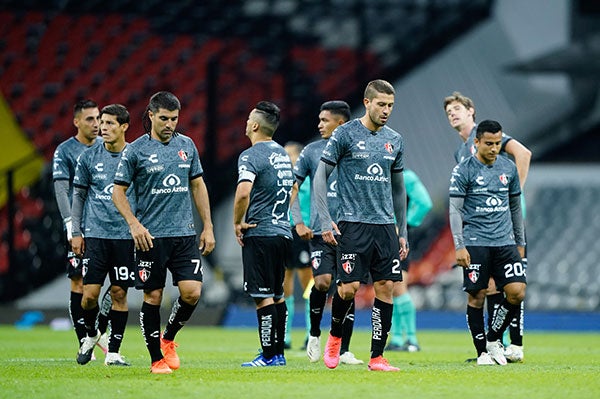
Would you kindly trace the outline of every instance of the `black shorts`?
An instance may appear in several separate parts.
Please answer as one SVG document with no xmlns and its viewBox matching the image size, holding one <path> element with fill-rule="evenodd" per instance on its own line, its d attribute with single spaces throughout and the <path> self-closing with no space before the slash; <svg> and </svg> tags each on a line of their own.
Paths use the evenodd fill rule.
<svg viewBox="0 0 600 399">
<path fill-rule="evenodd" d="M 132 239 L 115 239 L 85 238 L 85 252 L 82 260 L 83 278 L 83 284 L 103 284 L 108 274 L 111 285 L 119 286 L 126 290 L 133 286 L 135 273 L 134 270 L 134 243 Z"/>
<path fill-rule="evenodd" d="M 202 282 L 203 278 L 200 252 L 198 246 L 198 241 L 196 236 L 186 236 L 184 237 L 173 237 L 155 238 L 153 241 L 153 248 L 148 251 L 136 251 L 136 271 L 135 286 L 137 289 L 150 290 L 158 289 L 164 287 L 166 283 L 167 268 L 171 272 L 173 285 L 177 286 L 177 282 L 190 280 Z"/>
<path fill-rule="evenodd" d="M 270 298 L 279 299 L 283 297 L 283 282 L 285 274 L 285 270 L 292 244 L 292 240 L 286 237 L 280 236 L 273 236 L 271 237 L 247 237 L 243 239 L 244 245 L 242 248 L 243 272 L 244 282 L 244 291 L 254 298 Z"/>
<path fill-rule="evenodd" d="M 523 265 L 518 251 L 515 245 L 496 247 L 486 246 L 466 246 L 471 258 L 471 265 L 467 268 L 463 269 L 463 290 L 467 292 L 479 291 L 488 287 L 489 278 L 493 277 L 497 287 L 501 291 L 504 286 L 509 283 L 518 282 L 526 283 L 526 271 Z"/>
<path fill-rule="evenodd" d="M 342 235 L 337 238 L 339 250 L 337 269 L 338 273 L 338 282 L 346 283 L 355 282 L 368 283 L 369 273 L 373 282 L 386 280 L 397 281 L 402 281 L 401 264 L 399 254 L 399 240 L 394 224 L 382 225 L 348 222 L 340 222 L 338 226 Z"/>
<path fill-rule="evenodd" d="M 310 242 L 310 253 L 313 276 L 325 275 L 326 274 L 331 274 L 333 279 L 335 280 L 337 268 L 337 262 L 338 256 L 337 251 L 337 247 L 324 242 L 321 235 L 315 235 Z"/>
<path fill-rule="evenodd" d="M 309 242 L 300 238 L 295 229 L 292 229 L 293 239 L 291 247 L 290 256 L 287 263 L 286 267 L 289 269 L 300 268 L 305 268 L 310 266 L 310 255 Z"/>
</svg>

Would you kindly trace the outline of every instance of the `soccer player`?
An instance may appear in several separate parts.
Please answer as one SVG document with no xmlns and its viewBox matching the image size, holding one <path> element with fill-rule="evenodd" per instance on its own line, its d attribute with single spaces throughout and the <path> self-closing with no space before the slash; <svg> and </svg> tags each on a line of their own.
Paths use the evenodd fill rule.
<svg viewBox="0 0 600 399">
<path fill-rule="evenodd" d="M 167 374 L 180 367 L 180 360 L 176 350 L 175 336 L 192 315 L 200 298 L 202 279 L 200 248 L 203 256 L 210 254 L 214 248 L 215 242 L 208 193 L 203 177 L 203 171 L 196 146 L 190 138 L 176 131 L 181 105 L 177 97 L 169 92 L 161 91 L 152 95 L 144 115 L 144 127 L 147 132 L 125 148 L 115 176 L 112 200 L 129 226 L 136 250 L 136 288 L 144 290 L 140 319 L 141 328 L 151 360 L 151 373 Z M 161 335 L 160 307 L 168 269 L 171 273 L 173 282 L 178 288 L 180 296 L 174 303 L 167 325 Z M 198 241 L 192 211 L 190 193 L 203 224 L 203 228 Z M 126 190 L 132 183 L 137 202 L 135 216 L 126 195 Z"/>
<path fill-rule="evenodd" d="M 294 284 L 294 276 L 297 275 L 303 293 L 307 290 L 312 278 L 312 272 L 310 268 L 310 251 L 308 242 L 299 237 L 295 229 L 291 228 L 293 237 L 291 256 L 286 266 L 284 281 L 284 296 L 288 313 L 286 325 L 285 338 L 285 349 L 291 348 L 291 333 L 295 311 Z M 306 223 L 310 218 L 310 184 L 300 186 L 297 197 L 299 201 L 302 214 L 298 216 L 302 223 Z M 297 142 L 289 142 L 284 145 L 284 149 L 288 154 L 292 163 L 293 168 L 304 146 Z M 306 304 L 305 309 L 306 330 L 305 347 L 309 334 L 308 328 L 309 324 L 309 311 L 308 300 L 305 300 Z M 291 224 L 295 226 L 294 220 L 292 217 Z"/>
<path fill-rule="evenodd" d="M 505 329 L 518 311 L 525 296 L 526 276 L 522 261 L 525 245 L 520 199 L 521 191 L 516 164 L 506 157 L 499 156 L 503 138 L 502 128 L 498 122 L 487 120 L 477 126 L 474 144 L 477 150 L 474 156 L 467 157 L 455 167 L 452 173 L 449 190 L 450 202 L 449 214 L 458 265 L 463 268 L 463 288 L 468 294 L 467 321 L 477 353 L 477 365 L 506 364 L 503 345 L 500 340 Z M 484 325 L 483 306 L 490 276 L 494 279 L 496 286 L 506 294 L 495 311 L 486 337 Z"/>
<path fill-rule="evenodd" d="M 323 241 L 321 234 L 321 227 L 315 201 L 312 200 L 310 229 L 304 223 L 296 224 L 296 230 L 301 237 L 310 240 L 312 272 L 314 280 L 314 284 L 310 292 L 310 334 L 306 348 L 308 358 L 312 362 L 318 362 L 321 356 L 320 327 L 327 296 L 332 282 L 337 274 L 337 258 L 336 247 Z M 314 175 L 319 164 L 322 153 L 335 128 L 347 122 L 350 118 L 350 107 L 345 101 L 327 101 L 320 106 L 318 129 L 322 139 L 309 144 L 304 148 L 294 169 L 297 181 L 303 188 L 306 184 L 314 181 Z M 354 365 L 365 363 L 349 351 L 349 346 L 354 324 L 354 299 L 342 325 L 342 338 L 340 350 L 340 362 Z M 337 218 L 337 211 L 339 202 L 337 198 L 337 169 L 334 169 L 327 180 L 327 199 L 329 211 Z M 297 213 L 296 207 L 292 206 L 292 212 Z M 311 193 L 315 189 L 311 186 Z"/>
<path fill-rule="evenodd" d="M 272 139 L 279 124 L 280 110 L 275 104 L 261 100 L 250 113 L 246 125 L 245 134 L 253 145 L 241 153 L 238 160 L 238 181 L 234 200 L 233 223 L 235 236 L 242 249 L 242 255 L 244 279 L 244 289 L 255 301 L 258 324 L 258 333 L 262 351 L 253 361 L 242 363 L 244 367 L 285 366 L 284 339 L 287 311 L 283 293 L 283 283 L 286 263 L 289 258 L 292 242 L 292 236 L 288 214 L 291 194 L 295 183 L 290 158 L 283 148 Z"/>
<path fill-rule="evenodd" d="M 337 266 L 337 290 L 333 296 L 331 327 L 324 354 L 324 363 L 329 368 L 335 368 L 339 364 L 342 328 L 346 316 L 352 306 L 354 296 L 361 283 L 367 283 L 369 273 L 372 279 L 375 295 L 371 321 L 372 325 L 370 370 L 385 371 L 399 371 L 397 367 L 391 366 L 383 356 L 384 348 L 391 325 L 392 307 L 392 294 L 394 282 L 402 280 L 400 261 L 407 257 L 406 197 L 403 174 L 403 161 L 404 145 L 402 136 L 386 125 L 394 104 L 395 91 L 392 85 L 384 80 L 375 80 L 368 83 L 364 92 L 365 115 L 338 127 L 328 141 L 315 174 L 314 186 L 323 239 L 325 243 L 339 246 Z M 340 203 L 338 210 L 338 226 L 334 225 L 327 204 L 327 179 L 336 165 L 338 170 L 337 186 Z"/>
<path fill-rule="evenodd" d="M 455 153 L 455 159 L 457 163 L 472 155 L 477 151 L 474 142 L 477 126 L 475 122 L 476 114 L 474 102 L 470 98 L 463 95 L 459 92 L 454 92 L 449 96 L 445 98 L 443 104 L 449 123 L 458 133 L 463 142 Z M 511 156 L 514 160 L 518 172 L 522 191 L 528 174 L 531 156 L 531 151 L 518 141 L 510 136 L 503 133 L 501 150 L 500 155 Z M 523 306 L 518 313 L 509 328 L 511 344 L 507 348 L 507 359 L 512 362 L 519 362 L 523 360 L 523 340 L 524 312 Z M 493 313 L 503 298 L 503 294 L 497 290 L 493 280 L 490 280 L 486 298 L 488 317 L 488 330 Z M 524 197 L 522 194 L 522 208 L 525 218 L 525 208 Z M 523 260 L 523 265 L 527 269 L 527 259 L 526 256 Z"/>
<path fill-rule="evenodd" d="M 416 333 L 416 309 L 409 292 L 407 282 L 409 266 L 408 258 L 402 261 L 402 270 L 403 280 L 399 282 L 394 282 L 393 299 L 393 308 L 391 334 L 390 342 L 385 350 L 415 352 L 420 350 Z M 405 184 L 407 196 L 407 217 L 408 233 L 410 237 L 411 228 L 420 226 L 433 205 L 431 198 L 426 188 L 414 171 L 405 168 L 404 173 Z"/>
<path fill-rule="evenodd" d="M 72 249 L 76 256 L 82 257 L 83 290 L 82 309 L 87 334 L 79 351 L 77 362 L 82 365 L 90 362 L 93 349 L 100 338 L 100 334 L 96 327 L 96 320 L 99 312 L 98 301 L 102 285 L 108 273 L 111 285 L 110 292 L 112 300 L 112 307 L 109 314 L 111 328 L 105 364 L 111 366 L 130 366 L 119 353 L 128 318 L 127 289 L 133 285 L 134 267 L 134 248 L 128 227 L 112 202 L 112 192 L 114 176 L 123 151 L 126 145 L 125 134 L 129 126 L 130 116 L 126 108 L 118 103 L 103 107 L 100 113 L 100 129 L 103 142 L 85 151 L 80 155 L 75 173 L 72 209 Z"/>
<path fill-rule="evenodd" d="M 72 200 L 73 181 L 78 157 L 85 150 L 99 144 L 99 109 L 97 104 L 89 99 L 76 102 L 73 109 L 73 123 L 77 130 L 77 134 L 58 145 L 53 157 L 53 181 L 56 201 L 63 221 L 67 239 L 67 277 L 71 280 L 70 289 L 69 312 L 80 347 L 83 340 L 86 336 L 86 332 L 81 304 L 83 295 L 83 283 L 81 261 L 71 249 L 72 231 L 71 206 Z M 99 315 L 98 326 L 102 335 L 97 345 L 106 353 L 109 337 L 105 334 L 108 322 L 107 317 Z M 107 300 L 111 298 L 104 295 Z M 103 304 L 103 308 L 108 307 Z"/>
</svg>

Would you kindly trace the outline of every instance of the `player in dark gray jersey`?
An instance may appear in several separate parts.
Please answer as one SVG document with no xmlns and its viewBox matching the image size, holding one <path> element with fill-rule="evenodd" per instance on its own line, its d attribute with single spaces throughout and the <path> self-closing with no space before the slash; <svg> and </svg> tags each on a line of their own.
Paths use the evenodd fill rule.
<svg viewBox="0 0 600 399">
<path fill-rule="evenodd" d="M 506 364 L 503 345 L 500 341 L 502 334 L 520 307 L 525 296 L 526 276 L 522 261 L 525 245 L 520 199 L 521 190 L 516 165 L 506 157 L 499 156 L 502 140 L 502 128 L 498 122 L 486 120 L 478 125 L 474 142 L 477 147 L 476 154 L 465 159 L 454 168 L 450 182 L 450 223 L 456 250 L 457 264 L 464 268 L 464 290 L 468 293 L 467 321 L 478 356 L 477 363 L 481 365 Z M 494 312 L 486 340 L 483 312 L 483 306 L 490 276 L 499 288 L 503 290 L 505 297 Z"/>
<path fill-rule="evenodd" d="M 83 293 L 83 283 L 81 261 L 71 249 L 72 231 L 71 206 L 72 198 L 72 186 L 78 157 L 86 149 L 98 145 L 102 140 L 98 138 L 99 126 L 99 112 L 98 105 L 93 101 L 88 99 L 79 101 L 74 106 L 74 113 L 73 123 L 77 130 L 76 135 L 62 142 L 55 151 L 53 159 L 53 177 L 55 197 L 65 228 L 67 240 L 67 276 L 71 280 L 70 289 L 69 311 L 80 347 L 86 333 L 81 304 Z M 102 334 L 98 344 L 106 354 L 107 349 L 108 337 L 105 333 L 107 328 L 108 320 L 107 315 L 101 314 L 98 319 L 98 327 Z M 105 295 L 103 301 L 103 308 L 110 308 L 110 295 Z"/>
<path fill-rule="evenodd" d="M 391 325 L 392 307 L 392 291 L 394 282 L 402 280 L 400 261 L 406 257 L 408 250 L 406 235 L 406 197 L 403 175 L 403 160 L 404 146 L 402 136 L 385 125 L 393 108 L 395 91 L 391 84 L 383 80 L 370 81 L 366 88 L 363 101 L 366 111 L 363 117 L 351 121 L 337 128 L 327 143 L 315 175 L 315 196 L 320 217 L 323 241 L 339 246 L 338 269 L 338 288 L 333 298 L 331 328 L 324 355 L 324 361 L 327 367 L 334 368 L 339 364 L 342 324 L 361 282 L 366 283 L 370 273 L 374 283 L 375 295 L 372 316 L 371 358 L 369 362 L 369 370 L 388 371 L 399 371 L 390 365 L 382 355 Z M 338 170 L 337 190 L 340 203 L 338 215 L 339 230 L 332 223 L 327 204 L 327 178 L 336 165 Z M 334 228 L 338 234 L 337 241 L 333 233 Z M 394 214 L 399 235 L 396 230 Z"/>
<path fill-rule="evenodd" d="M 302 223 L 295 226 L 299 236 L 310 241 L 311 261 L 313 272 L 314 284 L 310 293 L 310 332 L 306 349 L 308 358 L 312 362 L 316 362 L 321 358 L 320 339 L 321 331 L 320 326 L 327 297 L 333 279 L 336 274 L 337 262 L 336 247 L 323 241 L 321 234 L 321 227 L 315 201 L 311 201 L 311 216 L 310 228 Z M 347 122 L 350 118 L 350 107 L 345 101 L 329 101 L 322 104 L 320 108 L 318 128 L 322 139 L 309 144 L 303 149 L 293 171 L 300 186 L 308 176 L 311 186 L 311 197 L 313 192 L 314 176 L 324 149 L 335 128 Z M 340 362 L 346 364 L 364 364 L 362 360 L 357 359 L 353 353 L 349 351 L 349 346 L 354 324 L 354 299 L 343 324 L 340 352 Z M 327 180 L 327 200 L 330 213 L 334 215 L 335 221 L 337 221 L 338 200 L 336 187 L 337 183 L 337 169 L 334 169 Z M 298 208 L 292 205 L 293 216 L 296 221 Z"/>
<path fill-rule="evenodd" d="M 123 105 L 113 104 L 103 108 L 100 114 L 100 129 L 103 142 L 83 152 L 79 157 L 73 184 L 74 188 L 72 208 L 73 237 L 72 242 L 73 253 L 82 258 L 83 290 L 82 308 L 87 335 L 79 351 L 77 362 L 83 365 L 90 361 L 92 352 L 101 335 L 96 326 L 96 320 L 99 313 L 98 300 L 103 283 L 108 273 L 111 286 L 112 309 L 108 312 L 111 327 L 107 353 L 105 360 L 105 365 L 130 366 L 119 353 L 128 317 L 127 290 L 133 284 L 134 250 L 133 243 L 127 225 L 112 202 L 112 192 L 114 176 L 121 157 L 121 153 L 126 146 L 125 133 L 129 126 L 129 113 Z"/>
<path fill-rule="evenodd" d="M 287 311 L 284 299 L 283 284 L 286 263 L 290 256 L 292 236 L 289 218 L 289 209 L 290 199 L 295 182 L 290 158 L 282 146 L 273 141 L 273 136 L 279 124 L 280 110 L 275 104 L 261 100 L 250 113 L 247 121 L 245 133 L 252 143 L 251 147 L 240 154 L 238 161 L 238 181 L 234 200 L 233 221 L 235 237 L 242 248 L 242 255 L 244 274 L 244 289 L 255 301 L 258 323 L 258 331 L 262 352 L 253 360 L 242 364 L 243 367 L 283 366 L 287 363 L 284 354 L 284 340 Z"/>
<path fill-rule="evenodd" d="M 214 249 L 215 243 L 208 193 L 203 177 L 203 172 L 196 147 L 191 139 L 175 131 L 181 107 L 179 100 L 170 92 L 158 92 L 151 97 L 144 118 L 144 126 L 147 132 L 124 149 L 115 177 L 113 192 L 113 200 L 117 208 L 128 224 L 136 249 L 136 288 L 145 290 L 140 316 L 140 324 L 151 359 L 151 373 L 168 374 L 181 365 L 176 350 L 175 336 L 191 316 L 200 298 L 202 275 L 199 246 L 202 250 L 202 255 L 207 255 Z M 180 297 L 175 301 L 165 330 L 160 334 L 160 310 L 167 269 L 172 273 L 173 284 L 178 286 Z M 198 243 L 191 206 L 190 191 L 195 206 L 204 224 Z M 137 202 L 135 215 L 126 196 L 127 187 L 133 183 Z"/>
<path fill-rule="evenodd" d="M 474 102 L 470 98 L 463 95 L 459 92 L 454 92 L 449 96 L 445 98 L 443 104 L 449 123 L 458 133 L 463 143 L 458 148 L 455 153 L 455 159 L 457 163 L 470 156 L 475 154 L 476 150 L 474 143 L 477 125 L 475 121 L 476 113 Z M 516 165 L 522 190 L 523 190 L 528 174 L 531 156 L 531 151 L 517 140 L 503 133 L 500 155 L 512 157 Z M 518 362 L 523 360 L 523 327 L 524 311 L 523 306 L 509 327 L 511 344 L 506 348 L 508 361 Z M 493 279 L 491 279 L 486 298 L 488 313 L 488 328 L 494 310 L 503 299 L 503 294 L 497 290 Z M 524 218 L 525 216 L 525 203 L 524 198 L 522 194 L 521 203 Z M 524 265 L 527 268 L 527 257 L 522 260 Z"/>
</svg>

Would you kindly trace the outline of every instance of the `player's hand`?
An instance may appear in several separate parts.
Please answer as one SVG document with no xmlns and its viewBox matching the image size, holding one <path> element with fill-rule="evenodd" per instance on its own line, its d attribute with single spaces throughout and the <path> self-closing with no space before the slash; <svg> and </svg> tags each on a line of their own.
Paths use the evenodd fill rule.
<svg viewBox="0 0 600 399">
<path fill-rule="evenodd" d="M 234 231 L 238 244 L 243 247 L 244 246 L 243 241 L 244 234 L 248 229 L 253 228 L 257 226 L 256 224 L 250 224 L 243 222 L 238 224 L 234 224 Z"/>
<path fill-rule="evenodd" d="M 75 255 L 79 257 L 81 257 L 83 254 L 85 250 L 85 242 L 83 237 L 79 236 L 75 237 L 72 237 L 71 244 L 71 248 Z"/>
<path fill-rule="evenodd" d="M 333 231 L 329 230 L 327 231 L 323 231 L 322 233 L 322 237 L 323 241 L 330 245 L 337 246 L 338 243 L 337 242 L 333 233 Z"/>
<path fill-rule="evenodd" d="M 523 246 L 517 246 L 517 249 L 521 257 L 521 258 L 525 258 L 525 247 Z"/>
<path fill-rule="evenodd" d="M 405 260 L 407 257 L 409 252 L 409 248 L 407 240 L 403 237 L 400 237 L 399 240 L 400 248 L 399 252 L 400 260 Z"/>
<path fill-rule="evenodd" d="M 307 241 L 313 238 L 313 231 L 309 228 L 303 223 L 299 223 L 301 224 L 296 224 L 295 227 L 297 233 L 300 238 Z"/>
<path fill-rule="evenodd" d="M 470 256 L 470 255 L 466 248 L 463 248 L 456 250 L 456 261 L 458 266 L 465 268 L 469 267 L 471 261 Z"/>
<path fill-rule="evenodd" d="M 135 248 L 144 252 L 149 251 L 153 246 L 153 240 L 154 238 L 149 232 L 141 223 L 137 222 L 137 223 L 130 225 L 130 232 L 134 241 Z"/>
<path fill-rule="evenodd" d="M 200 237 L 200 244 L 199 248 L 202 252 L 203 257 L 209 254 L 214 250 L 216 243 L 213 230 L 212 228 L 202 230 Z"/>
</svg>

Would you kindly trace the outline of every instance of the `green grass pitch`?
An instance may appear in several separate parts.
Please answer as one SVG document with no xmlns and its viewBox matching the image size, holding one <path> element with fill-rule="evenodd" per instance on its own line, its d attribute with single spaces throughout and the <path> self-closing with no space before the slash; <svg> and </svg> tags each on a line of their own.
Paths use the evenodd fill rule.
<svg viewBox="0 0 600 399">
<path fill-rule="evenodd" d="M 241 369 L 240 364 L 254 357 L 259 346 L 256 329 L 232 329 L 186 326 L 177 337 L 182 367 L 170 375 L 153 375 L 149 373 L 149 359 L 139 328 L 131 324 L 127 329 L 121 353 L 133 366 L 125 368 L 103 366 L 103 353 L 96 349 L 97 360 L 83 366 L 77 365 L 75 338 L 73 331 L 53 331 L 41 325 L 30 330 L 18 330 L 11 326 L 0 326 L 0 398 L 113 398 L 117 399 L 134 398 L 360 398 L 527 398 L 600 398 L 600 333 L 584 333 L 527 332 L 525 338 L 525 363 L 504 366 L 479 367 L 464 361 L 475 354 L 467 331 L 430 330 L 418 332 L 423 351 L 417 353 L 385 352 L 390 363 L 401 368 L 400 373 L 368 372 L 367 366 L 339 366 L 334 370 L 327 369 L 322 362 L 310 364 L 304 352 L 296 347 L 286 352 L 288 367 Z M 356 330 L 350 347 L 359 359 L 367 360 L 370 341 L 369 330 Z M 299 329 L 293 332 L 294 345 L 303 343 L 303 332 Z"/>
</svg>

